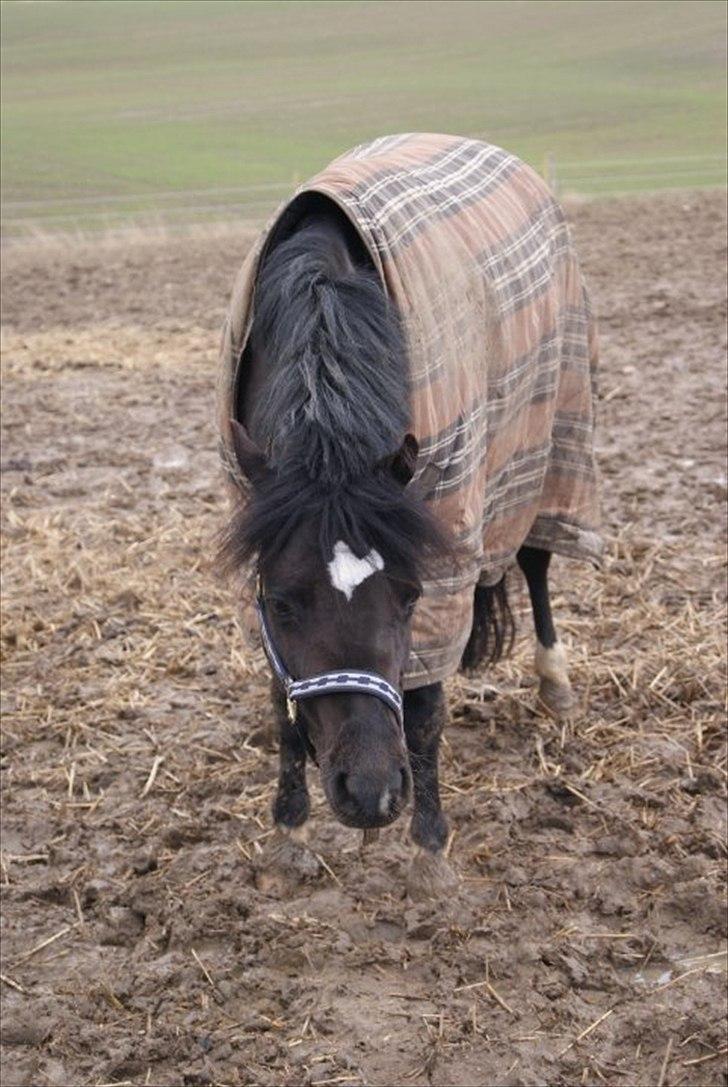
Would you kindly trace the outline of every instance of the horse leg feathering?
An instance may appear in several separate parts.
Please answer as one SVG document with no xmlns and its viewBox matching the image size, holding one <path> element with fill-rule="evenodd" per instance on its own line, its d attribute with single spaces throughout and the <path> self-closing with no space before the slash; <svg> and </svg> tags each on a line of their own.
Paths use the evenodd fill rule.
<svg viewBox="0 0 728 1087">
<path fill-rule="evenodd" d="M 457 878 L 445 859 L 444 854 L 448 839 L 448 823 L 442 811 L 439 791 L 438 762 L 439 746 L 446 719 L 446 708 L 442 683 L 437 683 L 405 692 L 404 702 L 405 714 L 405 731 L 413 782 L 414 808 L 410 829 L 411 838 L 417 848 L 407 876 L 408 895 L 415 899 L 439 896 L 456 885 Z"/>
<path fill-rule="evenodd" d="M 306 780 L 306 764 L 307 754 L 304 740 L 299 730 L 289 717 L 285 693 L 278 682 L 274 680 L 271 687 L 272 699 L 280 746 L 279 757 L 279 773 L 277 790 L 273 805 L 273 816 L 276 827 L 288 830 L 302 827 L 309 817 L 310 807 L 309 795 Z"/>
</svg>

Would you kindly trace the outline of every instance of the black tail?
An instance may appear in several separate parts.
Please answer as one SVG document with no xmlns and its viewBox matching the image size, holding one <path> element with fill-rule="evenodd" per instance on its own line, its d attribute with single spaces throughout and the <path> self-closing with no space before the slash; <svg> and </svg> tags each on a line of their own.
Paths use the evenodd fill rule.
<svg viewBox="0 0 728 1087">
<path fill-rule="evenodd" d="M 483 663 L 494 663 L 510 652 L 515 636 L 515 622 L 508 599 L 505 574 L 499 582 L 492 586 L 476 585 L 474 596 L 473 621 L 471 632 L 460 662 L 460 670 L 472 670 Z"/>
</svg>

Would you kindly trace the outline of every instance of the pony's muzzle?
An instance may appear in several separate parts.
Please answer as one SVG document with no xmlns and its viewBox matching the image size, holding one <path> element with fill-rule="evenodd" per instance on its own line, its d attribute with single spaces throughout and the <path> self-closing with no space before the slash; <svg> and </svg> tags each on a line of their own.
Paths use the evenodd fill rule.
<svg viewBox="0 0 728 1087">
<path fill-rule="evenodd" d="M 351 773 L 340 771 L 333 776 L 332 787 L 332 805 L 339 818 L 347 825 L 359 828 L 385 827 L 396 819 L 408 802 L 410 791 L 410 773 L 405 763 L 388 769 L 386 774 L 372 774 L 358 770 Z"/>
<path fill-rule="evenodd" d="M 388 713 L 380 718 L 370 716 L 365 720 L 351 719 L 339 729 L 338 743 L 322 767 L 325 790 L 334 813 L 346 825 L 363 829 L 387 826 L 399 816 L 409 800 L 411 789 L 411 776 L 403 738 Z"/>
</svg>

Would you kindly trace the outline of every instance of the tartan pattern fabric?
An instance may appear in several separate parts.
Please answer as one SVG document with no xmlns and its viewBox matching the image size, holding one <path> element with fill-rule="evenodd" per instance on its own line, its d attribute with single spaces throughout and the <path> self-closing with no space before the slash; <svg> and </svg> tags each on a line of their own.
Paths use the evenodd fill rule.
<svg viewBox="0 0 728 1087">
<path fill-rule="evenodd" d="M 417 477 L 427 471 L 429 503 L 462 543 L 467 559 L 427 581 L 413 621 L 412 649 L 404 687 L 419 687 L 455 673 L 471 628 L 474 585 L 497 583 L 523 543 L 598 564 L 602 551 L 593 440 L 597 340 L 595 325 L 564 214 L 543 180 L 526 164 L 500 148 L 473 139 L 431 134 L 404 134 L 378 139 L 342 155 L 296 192 L 324 193 L 346 213 L 365 243 L 387 293 L 398 306 L 407 340 L 411 385 L 411 428 L 419 443 Z M 236 282 L 223 339 L 220 391 L 221 452 L 231 480 L 240 487 L 228 422 L 235 409 L 238 369 L 250 324 L 256 271 L 266 239 L 289 203 L 281 207 L 250 251 Z"/>
</svg>

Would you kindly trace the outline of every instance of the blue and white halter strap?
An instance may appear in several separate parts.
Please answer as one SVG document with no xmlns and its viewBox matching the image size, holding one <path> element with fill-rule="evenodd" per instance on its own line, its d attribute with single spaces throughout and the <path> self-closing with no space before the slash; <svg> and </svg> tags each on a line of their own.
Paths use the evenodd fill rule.
<svg viewBox="0 0 728 1087">
<path fill-rule="evenodd" d="M 273 671 L 284 688 L 288 705 L 289 718 L 293 722 L 295 718 L 295 702 L 328 694 L 343 693 L 347 694 L 356 693 L 369 694 L 381 700 L 395 713 L 400 728 L 404 728 L 403 701 L 400 692 L 383 677 L 375 673 L 355 669 L 325 672 L 300 680 L 294 680 L 287 670 L 275 646 L 267 623 L 262 595 L 258 595 L 256 606 L 259 618 L 262 642 L 267 657 Z"/>
</svg>

